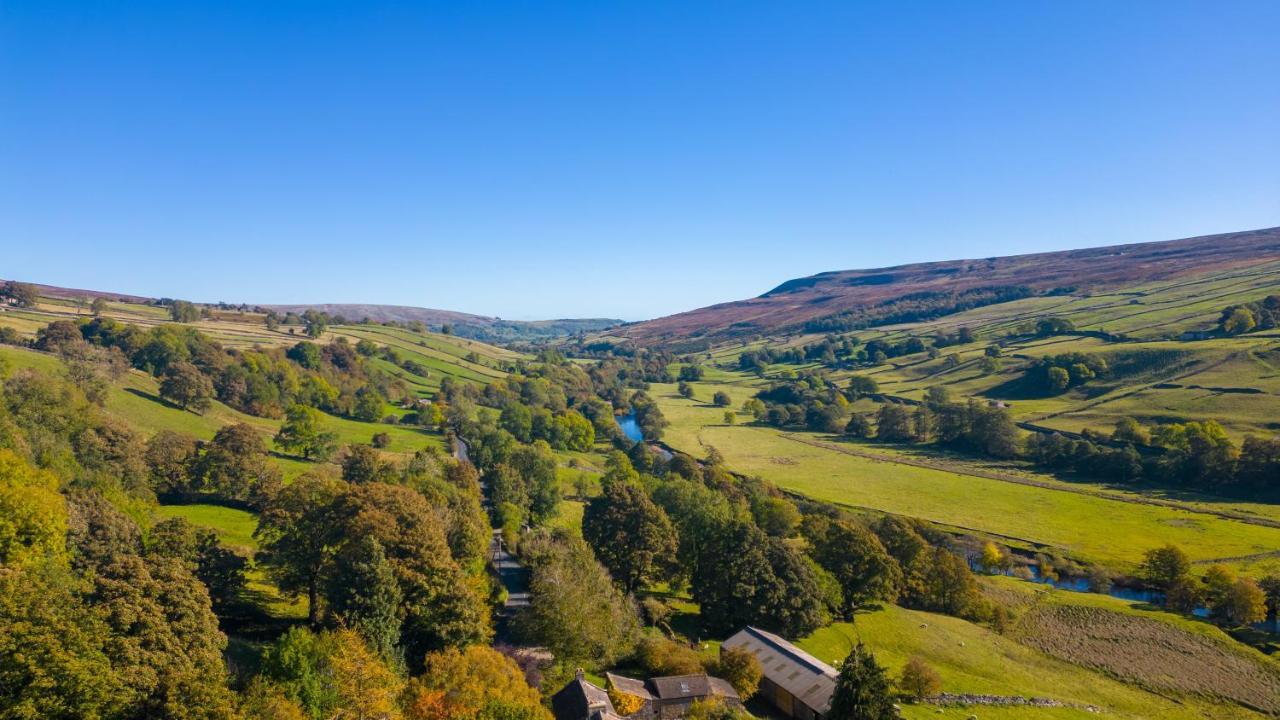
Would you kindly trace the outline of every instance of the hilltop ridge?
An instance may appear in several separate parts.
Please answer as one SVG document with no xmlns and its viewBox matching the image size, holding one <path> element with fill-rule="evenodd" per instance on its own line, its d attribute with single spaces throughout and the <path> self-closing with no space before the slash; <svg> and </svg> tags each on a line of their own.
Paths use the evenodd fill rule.
<svg viewBox="0 0 1280 720">
<path fill-rule="evenodd" d="M 717 304 L 619 328 L 616 334 L 644 344 L 666 344 L 702 340 L 712 342 L 802 330 L 818 331 L 861 327 L 929 318 L 1032 295 L 1066 294 L 1173 278 L 1280 258 L 1280 227 L 1171 240 L 1001 257 L 930 262 L 880 268 L 834 271 L 789 280 L 754 298 Z"/>
</svg>

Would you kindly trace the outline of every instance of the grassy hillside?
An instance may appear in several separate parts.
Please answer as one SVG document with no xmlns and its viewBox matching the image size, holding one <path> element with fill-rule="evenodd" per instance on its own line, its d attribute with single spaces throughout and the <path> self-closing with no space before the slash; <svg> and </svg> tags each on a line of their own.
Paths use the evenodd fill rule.
<svg viewBox="0 0 1280 720">
<path fill-rule="evenodd" d="M 501 367 L 522 358 L 519 354 L 465 338 L 376 326 L 334 326 L 318 341 L 327 342 L 342 336 L 355 343 L 363 338 L 394 349 L 402 360 L 411 360 L 428 369 L 427 377 L 418 376 L 380 357 L 368 360 L 376 367 L 403 378 L 420 397 L 433 398 L 445 376 L 460 382 L 483 384 L 506 375 Z M 161 430 L 176 431 L 209 441 L 223 425 L 245 423 L 259 430 L 269 448 L 282 420 L 249 415 L 215 401 L 202 414 L 184 410 L 161 398 L 156 377 L 132 368 L 108 388 L 104 409 L 148 438 Z M 391 441 L 382 452 L 389 457 L 403 458 L 429 446 L 445 449 L 445 437 L 438 432 L 414 426 L 364 422 L 344 417 L 322 415 L 322 428 L 336 434 L 339 446 L 370 443 L 374 434 L 385 433 Z M 183 516 L 195 525 L 215 529 L 224 544 L 251 559 L 258 546 L 253 536 L 258 520 L 253 513 L 214 504 L 158 506 L 154 519 Z M 191 325 L 228 347 L 292 345 L 305 337 L 299 327 L 282 326 L 273 332 L 264 325 L 264 316 L 251 313 L 221 312 Z M 38 307 L 28 309 L 0 308 L 0 328 L 12 328 L 28 339 L 51 321 L 87 317 L 87 309 L 68 299 L 42 297 Z M 259 568 L 251 564 L 248 576 L 251 600 L 269 617 L 286 621 L 306 617 L 306 603 L 282 597 Z M 54 355 L 15 345 L 0 345 L 0 363 L 13 371 L 29 368 L 56 375 L 64 371 L 63 362 Z M 147 305 L 111 301 L 104 315 L 145 328 L 170 322 L 167 309 Z M 336 464 L 312 462 L 275 452 L 270 459 L 281 468 L 286 483 L 306 471 L 337 472 Z M 387 414 L 398 414 L 403 411 L 388 405 Z"/>
<path fill-rule="evenodd" d="M 1056 708 L 904 705 L 904 717 L 997 718 L 1078 718 L 1099 717 L 1089 706 L 1097 707 L 1106 716 L 1125 718 L 1246 718 L 1263 716 L 1237 705 L 1215 703 L 1211 698 L 1232 699 L 1266 709 L 1276 700 L 1265 693 L 1279 681 L 1280 666 L 1259 653 L 1240 646 L 1210 626 L 1114 598 L 1052 590 L 1008 578 L 986 578 L 987 591 L 1021 608 L 1016 627 L 1005 635 L 956 618 L 890 606 L 859 614 L 853 623 L 836 623 L 798 641 L 802 647 L 826 662 L 840 661 L 860 638 L 895 677 L 910 656 L 920 655 L 940 673 L 943 692 L 1051 698 L 1072 706 Z M 1100 643 L 1042 608 L 1052 608 L 1068 616 L 1082 612 L 1104 620 L 1118 633 L 1148 633 L 1151 644 Z M 1171 677 L 1183 668 L 1201 668 L 1195 679 L 1177 677 L 1178 686 L 1171 687 Z M 1177 688 L 1197 688 L 1191 694 Z"/>
<path fill-rule="evenodd" d="M 1025 295 L 1042 308 L 1058 307 L 1083 317 L 1108 300 L 1104 294 L 1125 288 L 1124 302 L 1134 301 L 1132 310 L 1114 319 L 1111 332 L 1147 331 L 1172 321 L 1196 320 L 1198 311 L 1233 291 L 1243 289 L 1252 279 L 1247 274 L 1263 263 L 1280 260 L 1280 228 L 1252 231 L 1161 242 L 1005 257 L 945 261 L 876 269 L 836 271 L 790 280 L 756 298 L 725 303 L 619 328 L 615 334 L 647 344 L 661 344 L 685 350 L 737 339 L 772 336 L 809 327 L 830 328 L 878 325 L 908 317 L 925 318 Z M 1146 297 L 1142 288 L 1130 289 L 1139 283 L 1177 287 L 1196 295 L 1202 306 Z M 1209 273 L 1238 273 L 1230 285 L 1199 283 Z"/>
</svg>

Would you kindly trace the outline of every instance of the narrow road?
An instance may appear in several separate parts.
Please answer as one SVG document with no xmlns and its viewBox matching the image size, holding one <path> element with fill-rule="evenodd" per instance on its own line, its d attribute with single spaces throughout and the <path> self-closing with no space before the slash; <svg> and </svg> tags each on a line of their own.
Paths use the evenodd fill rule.
<svg viewBox="0 0 1280 720">
<path fill-rule="evenodd" d="M 506 591 L 507 595 L 503 609 L 503 618 L 508 619 L 521 608 L 529 606 L 530 602 L 529 586 L 529 569 L 507 550 L 500 528 L 493 528 L 488 554 L 490 567 Z M 462 438 L 455 436 L 453 456 L 460 461 L 469 461 L 468 446 Z M 482 479 L 480 483 L 483 505 L 487 511 L 493 511 L 487 492 L 487 485 Z"/>
</svg>

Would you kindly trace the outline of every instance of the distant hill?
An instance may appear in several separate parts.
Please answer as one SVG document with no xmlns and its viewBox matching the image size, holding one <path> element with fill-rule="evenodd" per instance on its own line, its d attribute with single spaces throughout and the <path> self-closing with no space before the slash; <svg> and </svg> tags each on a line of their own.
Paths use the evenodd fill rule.
<svg viewBox="0 0 1280 720">
<path fill-rule="evenodd" d="M 797 331 L 837 331 L 927 319 L 975 307 L 1014 300 L 1033 295 L 1068 294 L 1197 274 L 1280 258 L 1280 228 L 1265 229 L 1165 241 L 1003 257 L 923 263 L 873 269 L 836 271 L 790 280 L 756 298 L 719 304 L 618 328 L 611 333 L 645 344 L 693 347 L 726 340 Z"/>
<path fill-rule="evenodd" d="M 274 310 L 281 313 L 292 312 L 301 313 L 311 308 L 355 323 L 365 318 L 378 322 L 421 322 L 437 330 L 446 323 L 460 336 L 490 342 L 533 341 L 561 337 L 586 332 L 597 332 L 620 325 L 623 320 L 603 318 L 571 319 L 557 319 L 534 321 L 514 321 L 454 311 L 407 306 L 372 304 L 288 304 L 260 305 L 249 303 L 250 307 Z M 34 283 L 42 296 L 67 299 L 96 298 L 141 304 L 153 302 L 155 298 L 116 292 L 70 288 Z"/>
<path fill-rule="evenodd" d="M 291 312 L 302 313 L 309 308 L 352 321 L 359 321 L 366 318 L 379 322 L 421 322 L 434 328 L 447 324 L 459 335 L 489 342 L 546 339 L 586 332 L 597 332 L 622 324 L 623 320 L 602 318 L 541 320 L 537 321 L 514 321 L 453 311 L 406 306 L 369 304 L 290 304 L 286 305 L 261 305 L 266 309 L 273 309 L 280 313 Z"/>
</svg>

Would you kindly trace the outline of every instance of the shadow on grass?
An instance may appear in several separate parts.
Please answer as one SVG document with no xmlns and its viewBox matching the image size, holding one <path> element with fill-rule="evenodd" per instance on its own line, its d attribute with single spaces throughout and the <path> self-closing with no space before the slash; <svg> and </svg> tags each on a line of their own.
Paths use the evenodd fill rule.
<svg viewBox="0 0 1280 720">
<path fill-rule="evenodd" d="M 176 410 L 185 412 L 186 409 L 176 404 L 157 395 L 134 388 L 123 388 L 127 392 L 143 399 L 157 403 L 165 407 Z"/>
</svg>

